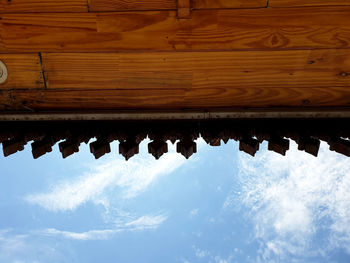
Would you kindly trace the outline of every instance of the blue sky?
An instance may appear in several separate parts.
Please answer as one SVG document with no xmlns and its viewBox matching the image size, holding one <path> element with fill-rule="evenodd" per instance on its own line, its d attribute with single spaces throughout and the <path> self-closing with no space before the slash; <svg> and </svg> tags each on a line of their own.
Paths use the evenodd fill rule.
<svg viewBox="0 0 350 263">
<path fill-rule="evenodd" d="M 86 145 L 82 145 L 80 152 L 63 161 L 56 145 L 53 152 L 37 160 L 32 159 L 29 144 L 23 152 L 6 158 L 0 157 L 0 262 L 167 262 L 211 262 L 216 263 L 239 262 L 350 262 L 350 162 L 348 158 L 328 150 L 327 145 L 322 144 L 318 159 L 296 149 L 296 145 L 292 143 L 286 157 L 267 151 L 264 143 L 255 158 L 238 151 L 238 144 L 232 141 L 219 147 L 209 147 L 201 139 L 198 143 L 198 152 L 188 160 L 174 152 L 174 147 L 157 161 L 146 152 L 148 140 L 142 143 L 139 155 L 126 162 L 117 154 L 118 143 L 112 143 L 112 153 L 95 161 Z"/>
</svg>

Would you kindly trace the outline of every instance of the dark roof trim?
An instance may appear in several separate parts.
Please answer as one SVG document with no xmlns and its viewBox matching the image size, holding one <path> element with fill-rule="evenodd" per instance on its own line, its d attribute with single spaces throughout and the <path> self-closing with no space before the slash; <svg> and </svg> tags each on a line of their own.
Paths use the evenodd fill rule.
<svg viewBox="0 0 350 263">
<path fill-rule="evenodd" d="M 298 143 L 298 149 L 317 156 L 321 140 L 328 143 L 329 149 L 350 157 L 350 119 L 339 118 L 327 119 L 252 119 L 200 120 L 196 120 L 130 121 L 74 121 L 46 122 L 42 121 L 36 122 L 0 122 L 0 142 L 2 143 L 4 156 L 10 155 L 22 150 L 27 143 L 31 141 L 32 154 L 35 159 L 51 151 L 53 146 L 58 142 L 60 151 L 65 158 L 79 151 L 79 146 L 83 143 L 89 144 L 91 153 L 98 159 L 105 154 L 111 152 L 110 143 L 119 140 L 119 153 L 128 159 L 139 152 L 139 145 L 147 136 L 151 141 L 148 145 L 148 151 L 157 159 L 168 151 L 167 141 L 175 142 L 177 151 L 187 158 L 197 151 L 195 139 L 202 137 L 210 146 L 218 146 L 231 140 L 239 141 L 239 149 L 253 156 L 259 149 L 259 145 L 264 141 L 268 141 L 268 149 L 284 155 L 289 148 L 290 139 Z"/>
<path fill-rule="evenodd" d="M 299 109 L 280 109 L 266 110 L 262 109 L 226 110 L 196 111 L 190 111 L 186 110 L 182 111 L 164 111 L 160 112 L 154 111 L 116 111 L 110 112 L 106 111 L 100 112 L 21 112 L 14 112 L 8 113 L 4 112 L 0 113 L 0 121 L 62 121 L 66 120 L 77 121 L 83 121 L 98 120 L 102 121 L 125 120 L 198 120 L 221 119 L 255 119 L 272 118 L 272 119 L 289 118 L 350 118 L 350 109 Z"/>
</svg>

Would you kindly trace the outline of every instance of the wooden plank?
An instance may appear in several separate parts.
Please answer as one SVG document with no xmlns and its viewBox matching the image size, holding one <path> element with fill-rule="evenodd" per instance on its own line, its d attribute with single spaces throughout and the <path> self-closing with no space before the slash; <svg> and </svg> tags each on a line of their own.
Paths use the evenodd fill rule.
<svg viewBox="0 0 350 263">
<path fill-rule="evenodd" d="M 89 0 L 90 11 L 115 11 L 138 10 L 175 10 L 177 7 L 177 0 Z M 196 9 L 224 8 L 244 8 L 263 7 L 267 7 L 267 0 L 203 0 L 191 0 L 191 8 Z"/>
<path fill-rule="evenodd" d="M 115 11 L 136 10 L 175 10 L 177 7 L 176 0 L 89 0 L 89 7 L 90 11 Z"/>
<path fill-rule="evenodd" d="M 289 108 L 294 107 L 341 107 L 348 106 L 350 102 L 350 98 L 349 87 L 343 87 L 317 88 L 313 87 L 305 89 L 295 88 L 261 88 L 257 87 L 247 88 L 225 88 L 215 87 L 217 88 L 193 90 L 187 92 L 185 99 L 185 108 L 197 108 L 201 109 L 214 108 L 237 108 L 264 108 L 285 107 Z"/>
<path fill-rule="evenodd" d="M 195 9 L 201 9 L 218 8 L 216 9 L 223 8 L 251 8 L 266 7 L 267 5 L 267 0 L 192 0 L 192 7 Z"/>
<path fill-rule="evenodd" d="M 126 12 L 116 13 L 91 13 L 39 14 L 5 14 L 1 16 L 0 25 L 0 52 L 90 52 L 142 50 L 256 50 L 335 48 L 350 48 L 350 7 L 315 7 L 313 8 L 279 8 L 231 10 L 198 10 L 192 11 L 190 19 L 178 20 L 175 11 Z"/>
<path fill-rule="evenodd" d="M 348 107 L 350 103 L 350 50 L 298 50 L 291 51 L 211 52 L 179 52 L 98 54 L 94 53 L 84 54 L 43 54 L 43 64 L 47 81 L 47 88 L 23 90 L 19 89 L 3 90 L 0 99 L 0 105 L 11 105 L 12 109 L 25 107 L 34 110 L 89 110 L 144 109 L 167 110 L 233 108 L 318 107 Z"/>
<path fill-rule="evenodd" d="M 298 6 L 302 7 L 307 6 L 343 6 L 350 5 L 350 1 L 348 0 L 326 0 L 328 1 L 322 0 L 269 0 L 269 7 L 293 7 Z"/>
<path fill-rule="evenodd" d="M 122 110 L 140 110 L 144 109 L 161 110 L 236 108 L 264 108 L 285 107 L 289 109 L 296 107 L 341 107 L 348 106 L 350 102 L 350 98 L 349 87 L 311 88 L 306 89 L 296 88 L 262 88 L 258 87 L 246 88 L 228 88 L 214 87 L 210 89 L 193 89 L 188 91 L 179 89 L 173 90 L 90 90 L 86 91 L 68 90 L 42 90 L 38 91 L 30 90 L 26 91 L 20 90 L 13 90 L 7 92 L 0 97 L 0 105 L 4 104 L 9 105 L 22 105 L 23 101 L 28 109 L 37 110 Z"/>
<path fill-rule="evenodd" d="M 129 109 L 158 108 L 165 108 L 178 107 L 183 104 L 184 90 L 163 90 L 160 92 L 156 90 L 106 90 L 96 89 L 94 90 L 81 91 L 73 90 L 42 90 L 36 91 L 30 90 L 26 91 L 14 90 L 10 92 L 10 95 L 6 95 L 0 97 L 0 105 L 2 104 L 21 105 L 21 101 L 26 101 L 29 108 L 37 110 L 80 110 L 103 109 Z"/>
<path fill-rule="evenodd" d="M 33 89 L 44 88 L 44 84 L 43 77 L 39 55 L 37 54 L 0 54 L 0 60 L 6 65 L 8 72 L 8 78 L 6 82 L 0 85 L 0 92 L 4 90 L 13 89 Z"/>
<path fill-rule="evenodd" d="M 339 87 L 350 86 L 350 50 L 336 49 L 338 50 L 309 50 L 275 51 L 208 52 L 162 52 L 140 53 L 43 53 L 43 63 L 48 89 L 87 90 L 95 90 L 97 87 L 106 90 L 122 89 L 127 90 L 133 90 L 150 89 L 154 90 L 171 89 L 209 89 L 214 87 L 221 88 L 247 88 L 251 87 L 272 88 L 280 88 Z"/>
<path fill-rule="evenodd" d="M 39 0 L 41 1 L 35 0 L 0 0 L 0 13 L 27 13 L 50 12 L 88 12 L 87 4 L 87 0 Z"/>
<path fill-rule="evenodd" d="M 191 88 L 192 84 L 192 72 L 190 66 L 190 56 L 182 53 L 179 58 L 174 54 L 168 53 L 164 54 L 160 53 L 144 53 L 130 54 L 111 53 L 107 54 L 99 53 L 49 53 L 43 55 L 44 67 L 46 72 L 47 86 L 50 89 L 78 89 L 82 90 L 99 88 L 104 89 L 166 89 Z"/>
</svg>

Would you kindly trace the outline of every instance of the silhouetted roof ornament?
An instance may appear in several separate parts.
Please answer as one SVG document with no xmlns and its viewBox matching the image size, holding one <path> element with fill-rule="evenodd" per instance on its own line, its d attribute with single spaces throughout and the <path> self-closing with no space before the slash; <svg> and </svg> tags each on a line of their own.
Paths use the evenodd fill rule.
<svg viewBox="0 0 350 263">
<path fill-rule="evenodd" d="M 320 140 L 327 142 L 331 150 L 350 157 L 350 125 L 348 119 L 252 119 L 248 120 L 204 120 L 178 121 L 174 120 L 160 121 L 92 121 L 68 122 L 2 122 L 0 128 L 0 142 L 2 143 L 4 156 L 8 156 L 22 150 L 27 143 L 31 142 L 32 152 L 35 159 L 51 151 L 53 146 L 58 143 L 63 159 L 79 151 L 79 146 L 83 143 L 90 144 L 90 150 L 96 159 L 111 152 L 110 143 L 119 140 L 119 152 L 127 160 L 139 153 L 139 145 L 147 136 L 151 141 L 148 145 L 148 150 L 157 160 L 168 151 L 167 140 L 176 143 L 176 151 L 187 158 L 197 152 L 196 138 L 202 137 L 209 145 L 219 146 L 222 142 L 226 143 L 230 140 L 239 141 L 239 150 L 254 156 L 259 149 L 260 142 L 267 141 L 269 150 L 285 155 L 289 148 L 290 139 L 296 142 L 299 150 L 317 156 L 320 146 Z"/>
</svg>

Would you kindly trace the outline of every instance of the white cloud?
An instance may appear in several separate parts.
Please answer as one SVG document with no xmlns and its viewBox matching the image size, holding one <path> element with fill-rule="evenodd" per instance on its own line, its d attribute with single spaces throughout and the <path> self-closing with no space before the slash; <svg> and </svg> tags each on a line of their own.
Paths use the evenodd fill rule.
<svg viewBox="0 0 350 263">
<path fill-rule="evenodd" d="M 196 248 L 194 246 L 195 252 L 196 257 L 200 259 L 210 256 L 210 252 L 205 250 L 200 250 L 202 249 Z"/>
<path fill-rule="evenodd" d="M 228 255 L 226 258 L 219 255 L 217 255 L 212 252 L 208 250 L 204 250 L 199 248 L 195 246 L 192 246 L 194 250 L 196 258 L 199 259 L 196 261 L 207 262 L 225 263 L 229 263 L 233 262 L 234 258 L 235 258 L 233 254 Z M 235 254 L 237 252 L 236 249 L 234 250 Z"/>
<path fill-rule="evenodd" d="M 148 189 L 148 187 L 160 177 L 171 173 L 184 164 L 185 160 L 181 155 L 174 152 L 174 150 L 166 154 L 156 161 L 151 155 L 145 153 L 147 145 L 145 141 L 141 146 L 144 153 L 137 156 L 126 162 L 120 158 L 113 156 L 108 159 L 80 177 L 68 180 L 54 185 L 50 191 L 42 193 L 38 193 L 27 196 L 25 200 L 32 204 L 39 205 L 48 210 L 53 212 L 72 210 L 89 201 L 106 206 L 108 206 L 108 198 L 105 198 L 106 191 L 117 189 L 121 199 L 129 199 L 137 196 Z"/>
<path fill-rule="evenodd" d="M 130 231 L 139 231 L 155 229 L 159 227 L 167 218 L 166 216 L 162 215 L 155 216 L 143 216 L 135 220 L 118 225 L 114 229 L 95 230 L 91 230 L 84 232 L 80 233 L 67 231 L 58 230 L 54 228 L 49 228 L 39 232 L 44 235 L 53 236 L 60 236 L 68 239 L 81 240 L 105 240 L 110 238 L 114 235 L 121 232 Z"/>
<path fill-rule="evenodd" d="M 95 230 L 91 230 L 84 232 L 79 233 L 77 232 L 66 231 L 58 230 L 54 228 L 49 228 L 38 232 L 41 234 L 51 236 L 60 236 L 68 239 L 79 240 L 106 240 L 112 237 L 112 236 L 121 232 L 132 231 L 139 231 L 150 230 L 158 228 L 167 218 L 166 216 L 162 215 L 157 215 L 155 216 L 143 216 L 137 219 L 117 225 L 113 229 Z"/>
<path fill-rule="evenodd" d="M 58 230 L 54 228 L 49 228 L 42 231 L 41 232 L 42 234 L 50 236 L 61 236 L 68 239 L 81 240 L 102 240 L 109 239 L 111 235 L 112 235 L 122 231 L 120 230 L 114 230 L 110 229 L 104 230 L 92 230 L 85 232 L 79 233 L 75 232 L 65 231 Z"/>
<path fill-rule="evenodd" d="M 158 215 L 156 216 L 143 216 L 135 220 L 125 223 L 125 226 L 129 227 L 133 227 L 136 229 L 154 228 L 157 227 L 167 219 L 166 216 L 162 215 Z"/>
<path fill-rule="evenodd" d="M 18 233 L 11 229 L 4 229 L 0 231 L 0 262 L 17 263 L 24 262 L 28 263 L 49 262 L 65 262 L 63 256 L 52 246 L 48 244 L 38 243 L 33 237 L 28 234 Z"/>
<path fill-rule="evenodd" d="M 68 250 L 57 243 L 57 239 L 56 238 L 53 245 L 49 239 L 43 239 L 42 236 L 55 237 L 62 237 L 66 239 L 77 240 L 105 240 L 110 238 L 119 233 L 124 232 L 138 231 L 153 230 L 159 227 L 168 218 L 164 215 L 160 214 L 161 215 L 150 215 L 144 216 L 115 225 L 113 229 L 97 230 L 92 230 L 80 233 L 67 231 L 63 231 L 53 228 L 37 231 L 33 231 L 23 234 L 16 233 L 11 229 L 0 229 L 0 262 L 7 262 L 11 263 L 20 262 L 36 263 L 41 262 L 67 262 L 67 250 L 69 254 L 72 254 Z M 68 255 L 70 259 L 76 257 L 73 255 Z M 63 249 L 65 251 L 59 251 Z"/>
<path fill-rule="evenodd" d="M 232 262 L 232 261 L 234 257 L 231 255 L 227 258 L 223 258 L 219 256 L 215 256 L 214 259 L 216 263 L 228 263 Z"/>
<path fill-rule="evenodd" d="M 292 148 L 285 157 L 266 151 L 260 152 L 254 159 L 244 154 L 239 153 L 239 171 L 238 175 L 239 187 L 235 188 L 224 204 L 224 208 L 233 208 L 240 202 L 251 211 L 247 216 L 255 223 L 255 238 L 260 241 L 260 260 L 264 262 L 269 261 L 276 256 L 280 258 L 286 257 L 290 254 L 296 256 L 311 256 L 319 252 L 313 245 L 318 231 L 327 231 L 327 240 L 318 241 L 318 244 L 325 242 L 324 249 L 331 249 L 335 247 L 341 247 L 350 251 L 350 163 L 348 158 L 332 152 L 322 143 L 318 158 L 296 150 L 296 145 L 292 143 Z"/>
<path fill-rule="evenodd" d="M 167 220 L 167 216 L 162 213 L 152 213 L 148 215 L 134 216 L 132 212 L 125 211 L 123 202 L 136 197 L 140 195 L 148 189 L 156 180 L 162 176 L 168 175 L 184 164 L 186 160 L 180 154 L 175 153 L 173 149 L 159 160 L 156 161 L 153 157 L 146 153 L 147 141 L 141 144 L 140 152 L 144 152 L 126 162 L 120 158 L 112 156 L 103 161 L 97 162 L 97 166 L 92 168 L 90 172 L 85 172 L 83 176 L 68 179 L 63 182 L 55 184 L 49 191 L 34 194 L 24 197 L 26 201 L 32 204 L 38 205 L 52 212 L 58 212 L 73 211 L 85 203 L 90 202 L 96 205 L 101 205 L 106 209 L 100 214 L 105 222 L 105 227 L 99 225 L 102 229 L 91 228 L 84 232 L 79 232 L 67 231 L 62 229 L 50 228 L 33 232 L 34 235 L 60 237 L 73 240 L 107 240 L 122 232 L 153 230 L 158 228 L 163 222 Z"/>
<path fill-rule="evenodd" d="M 4 230 L 0 230 L 0 255 L 9 254 L 11 254 L 17 251 L 23 250 L 26 246 L 25 242 L 24 242 L 27 237 L 27 235 L 19 234 L 11 234 L 12 230 L 10 229 L 2 229 Z"/>
</svg>

